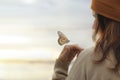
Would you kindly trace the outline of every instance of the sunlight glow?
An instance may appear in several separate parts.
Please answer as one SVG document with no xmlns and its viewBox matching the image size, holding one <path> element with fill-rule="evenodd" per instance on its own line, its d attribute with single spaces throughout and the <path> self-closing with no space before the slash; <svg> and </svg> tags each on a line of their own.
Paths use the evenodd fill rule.
<svg viewBox="0 0 120 80">
<path fill-rule="evenodd" d="M 0 50 L 0 59 L 14 59 L 12 60 L 17 59 L 21 59 L 32 60 L 36 59 L 34 60 L 38 59 L 39 60 L 51 60 L 53 55 L 51 50 L 49 49 L 45 49 L 39 48 L 41 49 L 33 49 L 29 50 L 31 49 L 27 50 Z"/>
<path fill-rule="evenodd" d="M 0 44 L 15 44 L 28 43 L 29 41 L 26 37 L 22 36 L 12 35 L 0 35 Z"/>
<path fill-rule="evenodd" d="M 22 0 L 22 2 L 28 4 L 32 4 L 36 2 L 36 0 Z"/>
</svg>

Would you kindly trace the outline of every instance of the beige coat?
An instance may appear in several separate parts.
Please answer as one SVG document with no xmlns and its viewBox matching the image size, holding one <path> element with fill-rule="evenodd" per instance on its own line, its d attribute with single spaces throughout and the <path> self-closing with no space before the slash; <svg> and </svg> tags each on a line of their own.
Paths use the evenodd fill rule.
<svg viewBox="0 0 120 80">
<path fill-rule="evenodd" d="M 88 48 L 81 52 L 77 59 L 75 61 L 72 67 L 72 69 L 71 67 L 69 72 L 68 73 L 69 64 L 71 63 L 67 62 L 61 62 L 60 60 L 56 60 L 55 66 L 54 69 L 54 73 L 52 79 L 53 80 L 120 80 L 120 76 L 118 75 L 117 75 L 109 69 L 107 68 L 112 68 L 114 67 L 115 59 L 114 60 L 113 55 L 110 55 L 105 61 L 98 64 L 93 63 L 93 59 L 97 59 L 97 58 L 94 54 L 94 48 Z M 111 50 L 111 54 L 113 54 L 112 52 Z"/>
</svg>

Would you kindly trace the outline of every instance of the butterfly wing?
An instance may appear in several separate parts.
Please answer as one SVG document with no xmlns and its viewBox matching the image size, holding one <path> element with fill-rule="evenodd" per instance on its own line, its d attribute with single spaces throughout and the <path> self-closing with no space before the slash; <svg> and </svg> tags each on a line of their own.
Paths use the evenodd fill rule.
<svg viewBox="0 0 120 80">
<path fill-rule="evenodd" d="M 62 32 L 58 31 L 58 37 L 59 35 L 58 41 L 59 45 L 65 45 L 63 44 L 67 43 L 71 41 L 69 40 L 68 39 Z"/>
</svg>

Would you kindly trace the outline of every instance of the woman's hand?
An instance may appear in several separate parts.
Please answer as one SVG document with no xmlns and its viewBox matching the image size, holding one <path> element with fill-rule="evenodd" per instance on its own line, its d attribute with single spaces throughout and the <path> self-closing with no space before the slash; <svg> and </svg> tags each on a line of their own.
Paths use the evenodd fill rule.
<svg viewBox="0 0 120 80">
<path fill-rule="evenodd" d="M 71 62 L 76 55 L 78 56 L 79 54 L 83 49 L 81 48 L 77 45 L 65 45 L 65 46 L 62 51 L 58 59 L 62 61 L 69 62 Z"/>
</svg>

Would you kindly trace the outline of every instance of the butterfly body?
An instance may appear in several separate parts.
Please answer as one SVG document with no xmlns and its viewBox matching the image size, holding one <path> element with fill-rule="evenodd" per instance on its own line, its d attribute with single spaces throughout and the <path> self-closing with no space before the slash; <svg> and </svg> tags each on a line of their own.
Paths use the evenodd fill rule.
<svg viewBox="0 0 120 80">
<path fill-rule="evenodd" d="M 58 42 L 60 46 L 61 44 L 61 46 L 71 41 L 69 40 L 68 39 L 61 31 L 58 31 L 58 37 L 59 35 Z"/>
</svg>

